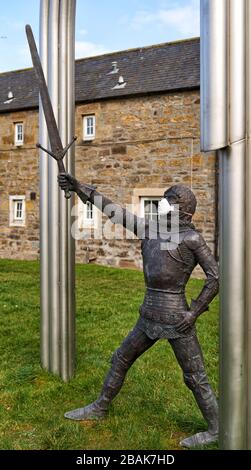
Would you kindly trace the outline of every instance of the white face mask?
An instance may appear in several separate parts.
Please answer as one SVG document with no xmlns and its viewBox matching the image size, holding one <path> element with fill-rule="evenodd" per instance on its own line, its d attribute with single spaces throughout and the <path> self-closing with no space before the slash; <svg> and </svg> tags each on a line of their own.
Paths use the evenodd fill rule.
<svg viewBox="0 0 251 470">
<path fill-rule="evenodd" d="M 169 212 L 174 211 L 174 206 L 169 204 L 168 200 L 166 198 L 162 198 L 159 202 L 158 207 L 158 214 L 161 215 L 167 215 Z"/>
</svg>

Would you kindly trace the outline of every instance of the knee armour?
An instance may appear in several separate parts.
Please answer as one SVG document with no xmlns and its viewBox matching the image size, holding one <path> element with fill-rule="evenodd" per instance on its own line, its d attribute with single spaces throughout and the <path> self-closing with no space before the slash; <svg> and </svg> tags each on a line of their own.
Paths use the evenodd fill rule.
<svg viewBox="0 0 251 470">
<path fill-rule="evenodd" d="M 113 353 L 111 360 L 111 364 L 114 369 L 115 367 L 117 371 L 125 372 L 131 365 L 133 361 L 130 361 L 130 358 L 124 353 L 126 352 L 122 352 L 120 348 Z"/>
<path fill-rule="evenodd" d="M 185 372 L 183 376 L 184 377 L 184 381 L 186 385 L 190 390 L 194 392 L 194 393 L 199 392 L 201 396 L 203 399 L 207 399 L 211 396 L 212 392 L 211 386 L 209 385 L 207 377 L 205 371 L 200 371 L 196 372 L 190 373 Z"/>
</svg>

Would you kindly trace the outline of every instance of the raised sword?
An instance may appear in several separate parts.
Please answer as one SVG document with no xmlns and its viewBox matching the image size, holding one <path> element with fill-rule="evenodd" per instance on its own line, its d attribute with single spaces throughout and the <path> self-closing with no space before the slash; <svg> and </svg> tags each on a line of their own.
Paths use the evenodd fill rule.
<svg viewBox="0 0 251 470">
<path fill-rule="evenodd" d="M 26 33 L 31 55 L 34 68 L 37 80 L 46 123 L 50 142 L 51 150 L 46 149 L 38 143 L 37 147 L 41 149 L 52 157 L 57 161 L 59 173 L 66 173 L 65 167 L 63 161 L 63 159 L 69 149 L 73 144 L 77 138 L 73 137 L 72 141 L 65 147 L 63 147 L 62 142 L 56 121 L 50 97 L 47 85 L 45 79 L 42 66 L 36 45 L 32 29 L 30 25 L 26 25 Z M 71 196 L 70 191 L 65 190 L 65 196 L 68 200 Z"/>
</svg>

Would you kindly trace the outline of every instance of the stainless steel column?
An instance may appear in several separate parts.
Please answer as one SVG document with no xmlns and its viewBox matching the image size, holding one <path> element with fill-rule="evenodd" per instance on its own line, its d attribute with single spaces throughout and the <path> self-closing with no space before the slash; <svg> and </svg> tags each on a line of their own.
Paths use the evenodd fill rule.
<svg viewBox="0 0 251 470">
<path fill-rule="evenodd" d="M 48 180 L 49 202 L 48 209 L 49 231 L 49 291 L 50 313 L 50 330 L 51 334 L 50 351 L 50 370 L 56 374 L 60 374 L 60 309 L 60 304 L 59 295 L 60 291 L 59 258 L 60 253 L 59 238 L 59 192 L 57 180 L 58 169 L 57 164 L 51 157 L 48 161 Z M 59 29 L 59 0 L 50 0 L 49 17 L 49 37 L 48 44 L 49 48 L 48 79 L 48 86 L 57 124 L 58 123 L 59 97 Z"/>
<path fill-rule="evenodd" d="M 74 292 L 75 276 L 74 261 L 75 257 L 74 244 L 70 231 L 71 223 L 71 210 L 74 204 L 74 194 L 69 202 L 66 200 L 62 191 L 60 194 L 60 212 L 61 216 L 60 239 L 60 276 L 61 280 L 60 289 L 60 296 L 61 302 L 60 306 L 61 316 L 61 364 L 62 376 L 66 381 L 72 375 L 74 370 L 75 326 L 74 316 L 70 313 L 75 310 L 75 299 Z M 60 110 L 59 117 L 59 127 L 62 139 L 64 145 L 73 139 L 75 125 L 75 95 L 74 91 L 75 75 L 75 62 L 74 58 L 75 47 L 74 43 L 75 35 L 75 29 L 73 19 L 75 15 L 76 2 L 71 0 L 61 0 L 60 7 L 60 25 L 59 38 L 60 46 L 59 71 L 60 75 L 59 86 Z M 67 171 L 74 174 L 74 148 L 71 149 L 66 158 L 65 163 Z"/>
<path fill-rule="evenodd" d="M 247 15 L 246 13 L 248 27 L 246 44 L 247 44 L 246 52 L 247 54 L 247 88 L 246 86 L 247 94 L 247 147 L 246 170 L 246 333 L 247 357 L 247 368 L 248 372 L 247 377 L 247 449 L 251 449 L 251 139 L 251 71 L 251 6 L 250 1 L 247 1 Z"/>
<path fill-rule="evenodd" d="M 41 361 L 42 367 L 49 369 L 50 359 L 49 348 L 50 350 L 50 326 L 49 291 L 49 278 L 48 274 L 49 270 L 48 241 L 49 243 L 48 234 L 48 158 L 40 151 L 39 159 L 40 173 L 40 287 L 40 313 L 41 311 L 40 323 L 41 339 L 40 343 L 41 347 Z M 48 50 L 49 6 L 49 0 L 41 0 L 40 5 L 40 55 L 45 77 L 48 78 Z M 46 124 L 43 113 L 41 101 L 39 107 L 39 141 L 44 144 L 45 148 L 48 148 L 49 144 Z"/>
<path fill-rule="evenodd" d="M 58 170 L 56 162 L 41 153 L 41 289 L 41 333 L 42 365 L 52 372 L 59 375 L 66 381 L 74 374 L 74 331 L 75 313 L 74 290 L 74 241 L 71 236 L 71 220 L 70 215 L 74 197 L 70 201 L 66 201 L 62 192 L 58 188 L 57 178 Z M 41 16 L 40 41 L 43 64 L 53 107 L 63 144 L 66 145 L 72 138 L 74 134 L 75 106 L 74 85 L 74 72 L 75 62 L 74 58 L 75 24 L 76 0 L 41 0 Z M 45 123 L 41 116 L 40 121 L 40 141 L 43 146 L 48 146 L 48 140 Z M 72 148 L 70 154 L 66 158 L 66 167 L 74 173 L 74 151 Z"/>
<path fill-rule="evenodd" d="M 220 339 L 220 447 L 226 449 L 244 449 L 246 445 L 246 374 L 245 351 L 245 283 L 246 276 L 245 267 L 245 164 L 246 142 L 246 56 L 245 52 L 246 36 L 246 0 L 201 0 L 201 90 L 202 95 L 201 110 L 201 146 L 203 151 L 219 150 L 220 166 L 220 216 L 220 270 L 221 274 L 220 293 L 221 306 Z"/>
<path fill-rule="evenodd" d="M 229 94 L 229 148 L 221 155 L 222 159 L 220 177 L 222 198 L 220 215 L 222 229 L 220 234 L 221 244 L 221 341 L 220 408 L 220 427 L 221 433 L 220 446 L 225 449 L 244 449 L 246 445 L 246 375 L 245 352 L 245 259 L 245 164 L 246 140 L 246 0 L 229 0 L 229 82 L 228 86 Z"/>
<path fill-rule="evenodd" d="M 228 90 L 227 86 L 228 78 L 228 56 L 227 52 L 228 44 L 227 38 L 228 22 L 228 17 L 227 10 L 228 0 L 201 0 L 201 42 L 200 46 L 201 82 L 200 90 L 201 98 L 201 149 L 207 151 L 218 149 L 224 147 L 228 144 Z"/>
<path fill-rule="evenodd" d="M 60 251 L 59 255 L 60 267 L 60 302 L 61 326 L 60 336 L 61 344 L 60 359 L 62 376 L 66 381 L 68 377 L 68 327 L 67 323 L 68 317 L 67 292 L 68 272 L 68 248 L 67 225 L 68 225 L 67 214 L 68 205 L 63 193 L 62 191 L 60 195 Z M 68 110 L 67 87 L 68 74 L 67 71 L 67 55 L 68 57 L 67 42 L 68 0 L 60 0 L 60 10 L 59 14 L 60 18 L 59 39 L 59 100 L 60 104 L 59 115 L 59 127 L 63 145 L 67 145 L 67 118 Z"/>
<path fill-rule="evenodd" d="M 245 141 L 231 145 L 225 150 L 219 151 L 220 165 L 219 192 L 220 198 L 220 329 L 220 449 L 245 449 L 246 419 L 245 374 L 245 348 L 244 344 L 245 312 L 245 253 L 244 248 L 245 226 L 245 206 L 244 202 L 245 180 Z"/>
<path fill-rule="evenodd" d="M 75 202 L 73 195 L 71 199 L 68 203 L 68 211 L 67 215 L 68 229 L 67 233 L 68 243 L 68 249 L 67 253 L 68 259 L 68 281 L 67 285 L 68 315 L 67 323 L 68 333 L 68 371 L 69 377 L 73 376 L 75 364 L 75 242 L 72 237 L 70 228 L 75 219 L 72 215 L 72 210 Z M 67 139 L 69 143 L 72 137 L 75 133 L 75 28 L 76 6 L 76 0 L 69 0 L 68 7 L 68 12 L 67 35 L 68 40 L 67 47 L 67 55 L 68 59 L 67 70 L 68 75 L 67 86 L 68 111 L 67 118 L 67 130 L 68 134 Z M 67 169 L 71 174 L 75 174 L 75 148 L 71 146 L 67 159 Z"/>
</svg>

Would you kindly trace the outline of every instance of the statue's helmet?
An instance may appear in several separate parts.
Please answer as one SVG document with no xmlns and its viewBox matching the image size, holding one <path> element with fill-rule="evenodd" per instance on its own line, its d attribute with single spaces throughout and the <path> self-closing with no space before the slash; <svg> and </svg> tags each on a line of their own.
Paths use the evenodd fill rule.
<svg viewBox="0 0 251 470">
<path fill-rule="evenodd" d="M 177 184 L 179 185 L 174 185 L 165 191 L 164 196 L 168 201 L 170 205 L 174 204 L 179 205 L 180 218 L 189 218 L 191 219 L 196 209 L 197 202 L 196 198 L 194 194 L 189 187 L 183 185 Z"/>
</svg>

